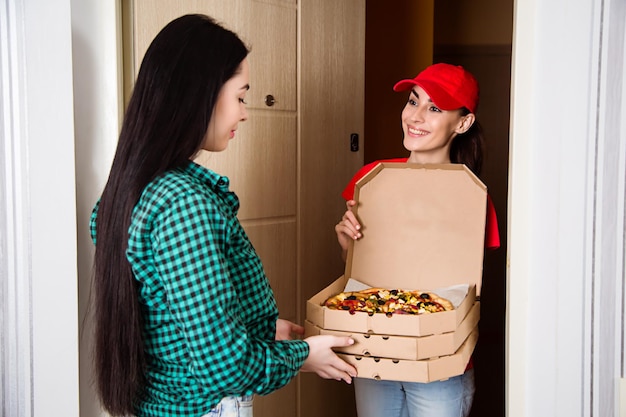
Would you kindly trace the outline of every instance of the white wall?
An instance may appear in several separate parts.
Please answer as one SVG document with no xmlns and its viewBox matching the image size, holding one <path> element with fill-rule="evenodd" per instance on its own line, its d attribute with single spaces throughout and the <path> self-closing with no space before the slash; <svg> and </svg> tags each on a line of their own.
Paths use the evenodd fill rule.
<svg viewBox="0 0 626 417">
<path fill-rule="evenodd" d="M 617 408 L 617 385 L 621 370 L 621 345 L 624 331 L 622 317 L 624 266 L 624 147 L 626 132 L 619 118 L 624 119 L 624 2 L 617 0 L 594 1 L 590 0 L 525 0 L 516 2 L 513 59 L 512 110 L 510 158 L 507 349 L 507 416 L 614 416 Z"/>
<path fill-rule="evenodd" d="M 101 411 L 93 389 L 91 347 L 91 333 L 92 327 L 88 312 L 94 246 L 90 239 L 88 225 L 91 211 L 105 184 L 117 141 L 122 111 L 120 73 L 121 69 L 119 24 L 120 0 L 72 0 L 72 29 L 74 80 L 76 159 L 77 213 L 79 290 L 79 313 L 81 329 L 80 348 L 80 416 L 91 417 L 99 415 Z"/>
</svg>

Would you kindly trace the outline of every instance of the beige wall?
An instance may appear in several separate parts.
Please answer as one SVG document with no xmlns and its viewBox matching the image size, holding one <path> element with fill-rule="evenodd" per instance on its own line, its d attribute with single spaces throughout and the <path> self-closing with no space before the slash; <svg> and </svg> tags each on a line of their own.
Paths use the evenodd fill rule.
<svg viewBox="0 0 626 417">
<path fill-rule="evenodd" d="M 413 77 L 422 69 L 432 63 L 433 43 L 433 24 L 434 0 L 398 0 L 393 2 L 368 1 L 366 13 L 366 59 L 365 82 L 365 121 L 364 158 L 366 163 L 383 158 L 401 157 L 408 154 L 402 144 L 402 135 L 400 114 L 406 100 L 406 95 L 394 93 L 391 87 L 400 79 Z"/>
<path fill-rule="evenodd" d="M 501 0 L 437 0 L 435 18 L 435 44 L 493 45 L 510 45 L 512 41 L 512 30 L 513 0 Z"/>
</svg>

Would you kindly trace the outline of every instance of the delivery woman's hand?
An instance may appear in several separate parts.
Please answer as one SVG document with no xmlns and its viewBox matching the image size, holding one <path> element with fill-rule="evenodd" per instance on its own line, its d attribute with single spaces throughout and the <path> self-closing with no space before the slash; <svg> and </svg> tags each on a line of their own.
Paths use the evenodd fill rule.
<svg viewBox="0 0 626 417">
<path fill-rule="evenodd" d="M 333 347 L 348 346 L 354 343 L 353 338 L 328 335 L 319 335 L 306 338 L 305 340 L 309 345 L 309 354 L 302 367 L 301 370 L 307 372 L 314 372 L 322 378 L 329 379 L 342 380 L 349 384 L 351 383 L 353 377 L 357 377 L 357 370 L 351 365 L 339 358 L 332 349 Z"/>
<path fill-rule="evenodd" d="M 302 335 L 304 334 L 304 327 L 283 319 L 278 319 L 276 323 L 276 331 L 275 340 L 293 340 L 293 334 Z"/>
<path fill-rule="evenodd" d="M 352 210 L 356 203 L 353 199 L 346 202 L 347 209 L 339 223 L 334 227 L 337 235 L 338 241 L 342 249 L 342 256 L 345 261 L 350 241 L 359 239 L 362 235 L 360 231 L 361 226 Z"/>
</svg>

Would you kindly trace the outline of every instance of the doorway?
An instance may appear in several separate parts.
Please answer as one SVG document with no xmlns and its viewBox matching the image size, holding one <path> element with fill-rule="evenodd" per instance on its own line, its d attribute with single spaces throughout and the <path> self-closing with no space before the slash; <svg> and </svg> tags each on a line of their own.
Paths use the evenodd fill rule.
<svg viewBox="0 0 626 417">
<path fill-rule="evenodd" d="M 367 2 L 366 43 L 365 149 L 365 163 L 380 159 L 406 156 L 407 152 L 402 145 L 402 134 L 399 114 L 407 97 L 393 93 L 391 88 L 398 79 L 413 77 L 430 63 L 445 62 L 464 66 L 477 77 L 481 90 L 480 103 L 477 114 L 485 133 L 486 152 L 481 178 L 487 186 L 497 212 L 501 246 L 498 250 L 485 253 L 479 329 L 480 335 L 474 358 L 476 381 L 476 392 L 471 416 L 505 416 L 505 356 L 506 266 L 509 120 L 513 15 L 513 1 L 485 0 L 466 2 L 443 0 L 418 2 L 404 0 L 394 3 L 393 7 L 375 2 Z"/>
</svg>

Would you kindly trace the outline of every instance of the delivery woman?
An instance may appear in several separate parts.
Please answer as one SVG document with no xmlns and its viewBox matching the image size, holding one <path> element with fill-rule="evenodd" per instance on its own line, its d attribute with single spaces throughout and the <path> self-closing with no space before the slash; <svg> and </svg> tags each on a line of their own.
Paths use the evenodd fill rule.
<svg viewBox="0 0 626 417">
<path fill-rule="evenodd" d="M 383 162 L 405 162 L 427 164 L 461 163 L 471 169 L 476 175 L 480 174 L 483 152 L 483 140 L 482 131 L 475 115 L 479 97 L 478 83 L 471 73 L 460 66 L 440 63 L 429 66 L 414 78 L 399 81 L 394 87 L 395 92 L 407 92 L 407 102 L 401 114 L 404 147 L 409 151 L 409 157 L 387 160 Z M 358 417 L 464 417 L 469 414 L 475 390 L 473 365 L 471 359 L 465 373 L 447 380 L 424 383 L 396 381 L 386 381 L 362 378 L 354 379 Z M 347 210 L 335 228 L 344 260 L 351 240 L 362 238 L 361 231 L 362 227 L 352 210 L 356 203 L 353 199 L 355 183 L 381 161 L 376 161 L 365 166 L 355 175 L 342 193 L 343 198 L 347 201 Z M 488 198 L 486 238 L 486 248 L 499 248 L 499 237 L 493 204 Z"/>
</svg>

